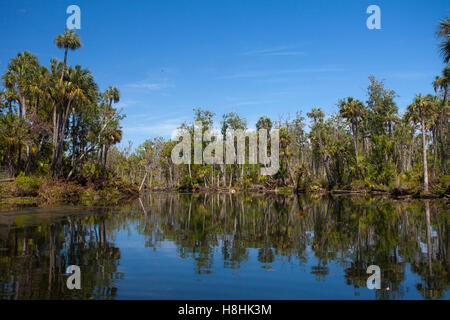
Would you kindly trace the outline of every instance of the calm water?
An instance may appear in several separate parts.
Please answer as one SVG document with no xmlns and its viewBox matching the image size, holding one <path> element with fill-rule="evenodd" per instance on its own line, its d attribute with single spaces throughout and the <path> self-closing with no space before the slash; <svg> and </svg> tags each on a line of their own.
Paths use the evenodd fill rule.
<svg viewBox="0 0 450 320">
<path fill-rule="evenodd" d="M 119 207 L 102 208 L 68 207 L 34 208 L 0 212 L 0 299 L 7 299 L 426 299 L 450 299 L 449 209 L 442 201 L 403 202 L 368 198 L 316 198 L 312 197 L 236 195 L 148 194 L 139 201 Z M 382 274 L 382 290 L 370 290 L 366 287 L 367 267 L 373 264 L 380 266 Z M 73 264 L 81 267 L 81 290 L 67 290 L 65 268 Z"/>
</svg>

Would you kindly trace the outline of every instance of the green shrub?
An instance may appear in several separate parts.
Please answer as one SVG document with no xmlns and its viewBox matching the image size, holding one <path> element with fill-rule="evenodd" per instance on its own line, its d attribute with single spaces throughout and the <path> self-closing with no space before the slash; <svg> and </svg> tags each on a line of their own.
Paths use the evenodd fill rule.
<svg viewBox="0 0 450 320">
<path fill-rule="evenodd" d="M 41 182 L 39 178 L 33 177 L 25 176 L 23 172 L 22 172 L 16 177 L 15 181 L 17 194 L 20 196 L 36 196 L 41 185 Z"/>
</svg>

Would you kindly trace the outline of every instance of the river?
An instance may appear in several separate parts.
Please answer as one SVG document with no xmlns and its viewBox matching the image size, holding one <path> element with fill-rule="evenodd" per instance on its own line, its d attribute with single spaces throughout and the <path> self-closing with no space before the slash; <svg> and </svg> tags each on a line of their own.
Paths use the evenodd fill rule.
<svg viewBox="0 0 450 320">
<path fill-rule="evenodd" d="M 153 193 L 121 206 L 101 207 L 59 206 L 39 208 L 3 209 L 0 213 L 0 299 L 450 299 L 449 209 L 444 201 L 398 201 L 390 199 L 363 197 L 340 197 L 304 195 L 298 197 L 290 195 L 222 194 L 195 194 Z M 69 265 L 79 265 L 81 273 L 81 289 L 68 290 L 66 283 L 68 276 L 65 271 Z M 372 264 L 380 267 L 381 289 L 367 289 L 367 269 Z"/>
</svg>

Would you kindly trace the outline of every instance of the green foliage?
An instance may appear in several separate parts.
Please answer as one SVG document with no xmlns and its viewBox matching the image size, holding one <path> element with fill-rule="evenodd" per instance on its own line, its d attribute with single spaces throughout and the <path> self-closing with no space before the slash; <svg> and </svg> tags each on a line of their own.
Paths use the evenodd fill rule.
<svg viewBox="0 0 450 320">
<path fill-rule="evenodd" d="M 430 179 L 430 188 L 442 190 L 447 182 L 441 183 L 449 168 L 448 141 L 448 90 L 450 71 L 448 65 L 432 84 L 436 95 L 417 95 L 404 114 L 399 115 L 395 91 L 386 87 L 384 81 L 370 75 L 367 90 L 367 100 L 363 102 L 350 96 L 338 100 L 339 113 L 327 115 L 316 105 L 306 115 L 310 120 L 310 127 L 307 131 L 302 110 L 296 111 L 294 119 L 282 117 L 275 121 L 264 115 L 259 118 L 254 128 L 248 128 L 248 121 L 235 112 L 223 114 L 219 125 L 214 123 L 215 112 L 201 108 L 194 108 L 192 120 L 182 123 L 179 128 L 180 136 L 169 140 L 159 137 L 149 139 L 135 149 L 130 141 L 126 147 L 117 147 L 123 136 L 120 121 L 125 117 L 113 106 L 122 98 L 119 89 L 113 86 L 101 93 L 91 72 L 79 65 L 68 65 L 68 53 L 81 47 L 81 41 L 74 31 L 67 30 L 55 39 L 56 46 L 64 50 L 64 61 L 52 59 L 49 67 L 41 65 L 37 57 L 27 51 L 18 54 L 10 62 L 3 76 L 0 91 L 0 168 L 4 166 L 11 177 L 22 171 L 28 176 L 51 174 L 59 179 L 78 181 L 83 187 L 92 182 L 101 185 L 94 191 L 109 189 L 103 181 L 112 181 L 119 177 L 122 181 L 149 189 L 164 188 L 189 190 L 204 188 L 225 189 L 294 187 L 299 191 L 330 189 L 380 189 L 399 188 L 416 189 Z M 274 176 L 260 176 L 261 164 L 208 164 L 176 165 L 172 162 L 171 151 L 181 139 L 181 133 L 194 134 L 194 122 L 200 123 L 202 134 L 209 130 L 216 133 L 215 142 L 223 140 L 228 129 L 240 129 L 246 133 L 265 128 L 272 137 L 275 128 L 279 131 L 280 168 Z M 445 39 L 448 35 L 447 20 L 440 22 L 439 36 Z M 21 193 L 32 194 L 37 191 L 24 183 Z M 203 150 L 210 143 L 204 139 L 201 145 Z M 270 138 L 267 151 L 271 153 L 272 147 Z M 247 156 L 250 150 L 246 142 L 245 151 Z M 84 197 L 91 199 L 91 194 L 87 193 Z M 108 196 L 103 190 L 101 197 Z M 191 151 L 191 164 L 194 157 Z"/>
<path fill-rule="evenodd" d="M 16 178 L 15 180 L 16 188 L 18 195 L 23 196 L 34 196 L 38 194 L 39 189 L 41 185 L 41 182 L 39 178 L 35 177 L 33 177 L 25 176 L 23 172 L 21 172 Z"/>
<path fill-rule="evenodd" d="M 108 151 L 111 145 L 120 142 L 122 135 L 119 121 L 124 118 L 111 105 L 119 101 L 120 93 L 117 88 L 111 87 L 104 93 L 100 92 L 91 72 L 79 65 L 71 66 L 67 64 L 69 50 L 76 50 L 82 46 L 79 36 L 72 30 L 66 30 L 64 34 L 58 35 L 55 40 L 55 45 L 65 51 L 63 63 L 55 58 L 51 60 L 49 68 L 40 64 L 36 56 L 27 51 L 20 53 L 10 61 L 4 74 L 1 78 L 3 82 L 0 91 L 0 166 L 7 166 L 9 172 L 14 175 L 21 171 L 27 173 L 47 173 L 51 171 L 54 176 L 60 177 L 67 175 L 67 179 L 78 174 L 78 167 L 90 160 L 103 166 L 103 175 Z"/>
</svg>

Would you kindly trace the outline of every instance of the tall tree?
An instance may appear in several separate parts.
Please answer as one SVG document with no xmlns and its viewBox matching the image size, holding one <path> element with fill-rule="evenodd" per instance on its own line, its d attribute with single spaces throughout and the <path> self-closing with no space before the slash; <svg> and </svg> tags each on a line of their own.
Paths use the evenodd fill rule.
<svg viewBox="0 0 450 320">
<path fill-rule="evenodd" d="M 349 96 L 346 100 L 341 100 L 337 103 L 340 107 L 340 114 L 343 118 L 347 119 L 350 123 L 353 136 L 356 163 L 359 164 L 358 157 L 358 134 L 359 124 L 362 118 L 366 113 L 364 104 L 360 101 Z"/>
<path fill-rule="evenodd" d="M 429 102 L 423 95 L 420 94 L 415 97 L 414 102 L 410 105 L 408 107 L 407 113 L 411 121 L 416 122 L 420 122 L 421 126 L 422 139 L 423 169 L 424 192 L 428 193 L 428 183 L 429 185 L 428 176 L 427 148 L 426 145 L 426 120 L 428 115 L 430 111 L 431 106 Z"/>
<path fill-rule="evenodd" d="M 58 35 L 55 40 L 55 44 L 59 49 L 64 48 L 64 56 L 63 65 L 60 78 L 62 82 L 63 78 L 67 63 L 68 50 L 75 50 L 81 47 L 82 45 L 81 41 L 79 37 L 74 31 L 75 30 L 70 30 L 66 29 L 64 34 Z"/>
<path fill-rule="evenodd" d="M 394 100 L 397 95 L 395 91 L 385 88 L 384 80 L 379 81 L 373 76 L 369 76 L 370 84 L 367 89 L 368 98 L 367 105 L 370 111 L 369 115 L 371 129 L 375 135 L 388 135 L 391 137 L 393 125 L 396 120 L 396 115 L 398 112 L 398 108 Z"/>
<path fill-rule="evenodd" d="M 446 66 L 442 72 L 442 76 L 437 76 L 433 84 L 434 89 L 436 93 L 441 92 L 442 94 L 442 103 L 440 113 L 438 118 L 440 147 L 441 151 L 441 168 L 445 174 L 447 172 L 446 159 L 446 145 L 447 135 L 443 132 L 447 129 L 448 109 L 448 92 L 450 81 L 450 66 Z"/>
<path fill-rule="evenodd" d="M 120 91 L 115 86 L 111 86 L 105 91 L 104 96 L 108 103 L 111 108 L 113 102 L 117 104 L 120 100 Z"/>
<path fill-rule="evenodd" d="M 66 29 L 64 34 L 58 35 L 55 39 L 55 45 L 59 48 L 64 48 L 64 58 L 58 86 L 56 85 L 58 93 L 60 97 L 59 102 L 55 100 L 52 108 L 53 110 L 53 156 L 52 167 L 54 172 L 58 174 L 60 167 L 62 149 L 59 143 L 62 141 L 60 136 L 61 132 L 62 123 L 60 122 L 64 116 L 63 100 L 65 97 L 65 86 L 63 82 L 64 77 L 67 65 L 68 50 L 75 50 L 81 47 L 82 45 L 80 38 L 75 32 L 76 31 Z"/>
<path fill-rule="evenodd" d="M 223 141 L 226 141 L 226 134 L 228 129 L 235 130 L 241 130 L 245 131 L 247 128 L 247 121 L 241 118 L 238 114 L 234 112 L 230 112 L 222 116 L 221 126 L 221 130 Z M 225 163 L 220 166 L 222 171 L 222 178 L 223 186 L 226 187 L 226 169 L 227 167 Z M 233 168 L 231 165 L 230 170 L 230 186 L 232 181 Z M 224 150 L 223 154 L 226 155 L 226 143 L 223 144 Z M 244 165 L 242 165 L 241 175 L 243 179 L 243 171 Z M 235 147 L 236 149 L 236 144 Z"/>
<path fill-rule="evenodd" d="M 57 135 L 56 142 L 56 148 L 53 160 L 53 168 L 56 174 L 59 176 L 62 165 L 62 160 L 66 127 L 70 114 L 75 112 L 77 105 L 85 103 L 92 103 L 96 98 L 98 94 L 98 88 L 90 71 L 86 69 L 82 69 L 78 64 L 74 69 L 69 68 L 68 73 L 68 81 L 64 81 L 63 91 L 64 95 L 63 104 L 59 109 L 57 122 L 58 124 L 56 134 Z"/>
<path fill-rule="evenodd" d="M 115 143 L 120 142 L 122 134 L 120 129 L 116 128 L 104 136 L 105 137 L 101 145 L 101 153 L 100 160 L 103 166 L 103 175 L 105 175 L 106 171 L 107 154 L 110 146 Z M 104 93 L 103 95 L 107 102 L 110 110 L 113 103 L 118 103 L 120 100 L 120 91 L 114 86 L 110 86 Z"/>
<path fill-rule="evenodd" d="M 450 17 L 446 17 L 441 20 L 438 25 L 438 34 L 437 32 L 438 37 L 440 37 L 444 39 L 442 43 L 439 46 L 442 55 L 445 63 L 449 63 L 450 59 Z"/>
<path fill-rule="evenodd" d="M 271 130 L 273 125 L 271 119 L 266 116 L 261 116 L 258 120 L 256 124 L 256 126 L 257 130 L 264 129 L 266 129 L 269 134 Z"/>
<path fill-rule="evenodd" d="M 314 107 L 311 112 L 307 113 L 307 116 L 312 119 L 314 124 L 313 128 L 317 139 L 322 157 L 323 162 L 330 189 L 337 184 L 337 179 L 335 171 L 332 167 L 331 159 L 330 155 L 325 148 L 321 135 L 321 128 L 323 121 L 325 115 L 324 115 L 323 111 L 319 108 Z"/>
<path fill-rule="evenodd" d="M 27 120 L 29 110 L 27 102 L 29 102 L 33 86 L 36 82 L 36 75 L 39 70 L 39 62 L 37 58 L 29 52 L 25 51 L 26 52 L 17 54 L 16 58 L 12 59 L 4 76 L 3 77 L 5 87 L 9 90 L 11 97 L 14 97 L 19 105 L 19 114 L 20 118 Z"/>
</svg>

